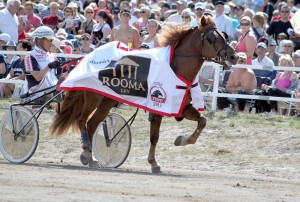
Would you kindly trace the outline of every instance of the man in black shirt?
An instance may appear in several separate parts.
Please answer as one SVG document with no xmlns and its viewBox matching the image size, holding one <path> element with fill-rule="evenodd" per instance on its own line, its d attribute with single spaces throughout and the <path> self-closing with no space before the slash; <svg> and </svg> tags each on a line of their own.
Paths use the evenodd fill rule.
<svg viewBox="0 0 300 202">
<path fill-rule="evenodd" d="M 283 5 L 280 10 L 280 16 L 281 16 L 280 20 L 274 21 L 272 22 L 266 32 L 267 32 L 268 36 L 273 38 L 276 39 L 279 33 L 284 32 L 288 37 L 289 35 L 287 31 L 289 28 L 293 29 L 293 28 L 289 20 L 290 10 L 288 6 L 287 5 Z"/>
</svg>

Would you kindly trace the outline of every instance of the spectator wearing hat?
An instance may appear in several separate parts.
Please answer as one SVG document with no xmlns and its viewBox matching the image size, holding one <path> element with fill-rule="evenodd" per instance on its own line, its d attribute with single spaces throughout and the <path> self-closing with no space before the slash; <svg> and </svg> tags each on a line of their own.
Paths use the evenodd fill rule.
<svg viewBox="0 0 300 202">
<path fill-rule="evenodd" d="M 120 15 L 119 17 L 120 9 L 119 7 L 114 7 L 114 9 L 112 15 L 114 27 L 116 27 L 120 25 L 121 24 Z"/>
<path fill-rule="evenodd" d="M 203 15 L 213 17 L 213 11 L 209 9 L 205 9 Z"/>
<path fill-rule="evenodd" d="M 41 26 L 41 21 L 40 17 L 35 14 L 34 13 L 34 3 L 30 1 L 27 1 L 25 4 L 25 10 L 27 18 L 26 24 L 24 30 L 26 33 L 32 31 L 38 27 Z"/>
<path fill-rule="evenodd" d="M 269 37 L 272 37 L 276 39 L 278 35 L 282 32 L 284 32 L 288 37 L 288 32 L 286 31 L 290 28 L 293 29 L 293 28 L 289 19 L 290 9 L 287 5 L 284 5 L 279 9 L 281 18 L 279 20 L 271 22 L 271 23 L 267 30 L 266 31 Z"/>
<path fill-rule="evenodd" d="M 8 41 L 11 41 L 11 39 L 9 35 L 5 33 L 1 33 L 3 34 L 0 34 L 0 50 L 2 50 L 2 47 L 5 46 Z"/>
<path fill-rule="evenodd" d="M 63 40 L 65 40 L 67 38 L 68 34 L 64 28 L 59 28 L 56 33 L 55 35 L 58 39 Z"/>
<path fill-rule="evenodd" d="M 54 30 L 55 32 L 58 28 L 57 27 L 60 20 L 64 19 L 62 18 L 58 15 L 59 8 L 59 4 L 56 2 L 52 2 L 51 4 L 50 2 L 49 8 L 50 12 L 48 16 L 45 16 L 42 20 L 43 25 L 47 26 Z"/>
<path fill-rule="evenodd" d="M 42 10 L 40 12 L 40 18 L 43 19 L 46 17 L 51 15 L 50 6 L 51 3 L 54 2 L 58 4 L 58 0 L 49 0 L 48 3 L 48 4 L 45 8 L 44 4 L 42 8 L 41 6 Z M 57 14 L 61 20 L 62 18 L 63 20 L 64 14 L 65 13 L 61 12 L 63 11 L 58 9 Z"/>
<path fill-rule="evenodd" d="M 113 28 L 113 20 L 111 15 L 106 13 L 107 12 L 103 10 L 99 10 L 95 18 L 97 23 L 94 25 L 93 30 L 91 35 L 92 39 L 92 44 L 96 46 L 97 47 L 99 46 L 99 42 L 103 39 L 104 40 L 110 35 Z"/>
<path fill-rule="evenodd" d="M 190 8 L 188 8 L 184 9 L 181 13 L 181 17 L 183 22 L 182 21 L 182 25 L 189 26 L 190 26 L 191 21 L 195 18 L 192 16 L 192 10 L 191 12 Z"/>
<path fill-rule="evenodd" d="M 61 50 L 60 45 L 61 41 L 57 38 L 55 36 L 52 41 L 52 44 L 50 48 L 50 52 L 53 53 L 65 53 Z M 59 61 L 64 62 L 66 61 L 66 58 L 64 57 L 57 57 Z"/>
<path fill-rule="evenodd" d="M 241 5 L 238 5 L 235 10 L 236 19 L 237 19 L 239 23 L 241 19 L 244 15 L 245 7 Z"/>
<path fill-rule="evenodd" d="M 217 26 L 216 26 L 219 31 L 227 33 L 228 36 L 230 40 L 232 40 L 234 36 L 233 33 L 233 27 L 232 22 L 229 17 L 224 14 L 224 2 L 222 1 L 217 1 L 215 4 L 216 15 L 215 18 L 214 17 Z"/>
<path fill-rule="evenodd" d="M 20 58 L 18 55 L 14 54 L 10 54 L 12 53 L 8 54 L 7 54 L 5 58 L 6 69 L 6 73 L 7 75 L 10 71 L 11 67 L 14 62 Z M 8 41 L 6 45 L 4 46 L 3 47 L 4 50 L 9 51 L 16 51 L 17 46 L 15 42 L 13 41 Z"/>
<path fill-rule="evenodd" d="M 12 63 L 10 70 L 7 76 L 6 75 L 6 79 L 19 80 L 23 80 L 25 79 L 24 66 L 24 61 L 25 55 L 20 55 L 20 57 Z M 2 83 L 0 87 L 1 89 L 1 86 L 3 90 L 3 94 L 2 97 L 10 97 L 13 93 L 15 86 L 15 84 L 11 83 Z M 31 51 L 32 49 L 32 47 L 30 43 L 26 40 L 20 40 L 18 43 L 16 51 Z"/>
<path fill-rule="evenodd" d="M 256 37 L 252 31 L 251 30 L 251 25 L 252 21 L 251 20 L 248 16 L 244 16 L 241 20 L 240 25 L 242 33 L 242 34 L 238 40 L 236 47 L 235 47 L 237 52 L 242 52 L 246 53 L 247 57 L 247 64 L 250 65 L 252 64 L 252 58 L 254 54 L 257 41 Z"/>
<path fill-rule="evenodd" d="M 182 24 L 183 21 L 181 15 L 182 11 L 187 8 L 187 1 L 185 0 L 179 0 L 175 3 L 177 3 L 177 13 L 173 14 L 166 19 L 164 19 L 168 22 L 174 22 L 178 24 Z"/>
<path fill-rule="evenodd" d="M 110 37 L 110 41 L 119 41 L 127 45 L 128 45 L 129 48 L 139 49 L 140 45 L 140 36 L 138 30 L 134 27 L 128 24 L 131 17 L 130 12 L 129 10 L 125 9 L 123 10 L 121 10 L 120 14 L 121 24 L 113 29 Z"/>
<path fill-rule="evenodd" d="M 133 10 L 131 3 L 130 3 L 127 1 L 121 1 L 120 4 L 120 11 L 125 10 L 129 10 L 129 11 Z M 137 23 L 138 23 L 138 19 L 135 15 L 131 15 L 131 17 L 129 21 L 129 25 L 133 25 Z"/>
<path fill-rule="evenodd" d="M 253 65 L 265 66 L 274 67 L 274 64 L 272 60 L 266 56 L 267 50 L 267 45 L 263 42 L 261 42 L 257 44 L 256 49 L 257 58 L 253 60 L 252 61 L 252 65 Z M 271 78 L 269 79 L 272 80 L 275 78 L 277 72 L 274 70 L 273 70 L 255 69 L 253 70 L 256 76 L 265 77 Z"/>
<path fill-rule="evenodd" d="M 278 66 L 278 62 L 281 55 L 282 54 L 279 54 L 276 50 L 276 41 L 273 39 L 269 39 L 268 42 L 268 46 L 267 44 L 268 50 L 266 56 L 270 58 L 273 61 L 274 65 L 274 66 Z"/>
<path fill-rule="evenodd" d="M 198 20 L 203 16 L 205 9 L 205 7 L 203 3 L 201 2 L 199 2 L 195 4 L 194 13 L 196 14 L 196 18 L 195 18 L 190 22 L 190 26 L 193 27 L 198 27 Z"/>
<path fill-rule="evenodd" d="M 6 8 L 1 10 L 0 13 L 0 32 L 9 34 L 12 40 L 16 43 L 18 40 L 18 23 L 19 25 L 18 19 L 16 14 L 18 11 L 21 4 L 20 0 L 8 0 L 6 4 Z"/>
<path fill-rule="evenodd" d="M 229 5 L 224 5 L 224 15 L 228 16 L 230 19 L 232 23 L 233 29 L 234 30 L 236 30 L 237 29 L 239 25 L 239 21 L 232 17 L 230 16 L 232 16 L 231 13 L 231 9 Z M 234 32 L 233 31 L 233 35 L 235 40 L 237 38 Z"/>
<path fill-rule="evenodd" d="M 81 26 L 79 31 L 78 29 L 78 34 L 81 34 L 86 33 L 91 34 L 94 26 L 97 22 L 93 18 L 94 14 L 94 10 L 91 6 L 87 6 L 84 11 L 84 15 L 86 19 L 82 24 L 81 22 Z"/>
<path fill-rule="evenodd" d="M 86 33 L 82 35 L 80 39 L 80 54 L 87 54 L 93 51 L 95 49 L 91 47 L 92 40 L 90 35 Z"/>
<path fill-rule="evenodd" d="M 80 54 L 80 44 L 79 40 L 75 39 L 71 39 L 70 42 L 72 43 L 73 47 L 73 54 Z"/>
</svg>

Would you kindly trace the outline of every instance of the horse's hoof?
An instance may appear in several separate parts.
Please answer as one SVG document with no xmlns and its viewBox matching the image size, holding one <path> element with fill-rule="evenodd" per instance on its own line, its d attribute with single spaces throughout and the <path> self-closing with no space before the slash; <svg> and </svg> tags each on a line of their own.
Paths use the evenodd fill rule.
<svg viewBox="0 0 300 202">
<path fill-rule="evenodd" d="M 158 165 L 154 166 L 152 166 L 151 169 L 153 174 L 156 174 L 161 172 L 161 167 Z"/>
<path fill-rule="evenodd" d="M 91 152 L 85 151 L 83 151 L 80 156 L 80 160 L 83 165 L 87 165 L 91 160 L 92 159 L 92 155 Z"/>
<path fill-rule="evenodd" d="M 93 160 L 88 163 L 90 169 L 91 168 L 100 168 L 99 163 L 98 165 L 98 161 L 95 161 Z"/>
<path fill-rule="evenodd" d="M 177 146 L 185 146 L 187 143 L 187 138 L 184 136 L 178 136 L 174 142 L 174 145 Z"/>
</svg>

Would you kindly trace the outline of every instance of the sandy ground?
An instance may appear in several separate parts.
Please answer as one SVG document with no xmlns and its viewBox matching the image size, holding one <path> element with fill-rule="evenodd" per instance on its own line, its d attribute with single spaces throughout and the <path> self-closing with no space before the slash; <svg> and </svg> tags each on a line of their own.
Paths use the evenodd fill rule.
<svg viewBox="0 0 300 202">
<path fill-rule="evenodd" d="M 34 155 L 28 162 L 19 165 L 8 163 L 0 154 L 0 201 L 300 201 L 300 136 L 297 130 L 279 126 L 283 124 L 290 124 L 283 121 L 276 127 L 261 126 L 261 121 L 254 117 L 247 118 L 248 127 L 238 122 L 242 117 L 227 117 L 221 114 L 218 118 L 211 120 L 196 144 L 183 147 L 176 147 L 172 145 L 177 135 L 191 133 L 195 127 L 193 123 L 184 121 L 179 124 L 169 118 L 162 126 L 161 136 L 157 150 L 157 158 L 162 168 L 162 173 L 153 175 L 147 161 L 149 142 L 148 138 L 149 130 L 145 112 L 141 111 L 131 127 L 133 139 L 131 151 L 128 158 L 119 169 L 93 169 L 81 165 L 78 158 L 81 151 L 80 146 L 79 136 L 70 134 L 60 138 L 47 137 L 46 130 L 55 112 L 46 110 L 39 120 L 41 131 L 39 145 Z M 278 119 L 269 119 L 268 126 Z"/>
</svg>

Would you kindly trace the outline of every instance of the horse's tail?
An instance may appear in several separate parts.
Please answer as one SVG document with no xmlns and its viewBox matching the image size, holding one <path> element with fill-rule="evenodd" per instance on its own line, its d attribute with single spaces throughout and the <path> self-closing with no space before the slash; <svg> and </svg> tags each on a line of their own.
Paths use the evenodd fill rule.
<svg viewBox="0 0 300 202">
<path fill-rule="evenodd" d="M 60 136 L 65 134 L 68 132 L 69 128 L 71 128 L 73 133 L 79 133 L 79 128 L 77 120 L 79 114 L 82 110 L 84 101 L 84 91 L 68 91 L 62 103 L 61 109 L 59 114 L 55 115 L 54 120 L 51 126 L 50 127 L 49 134 L 53 136 Z"/>
</svg>

